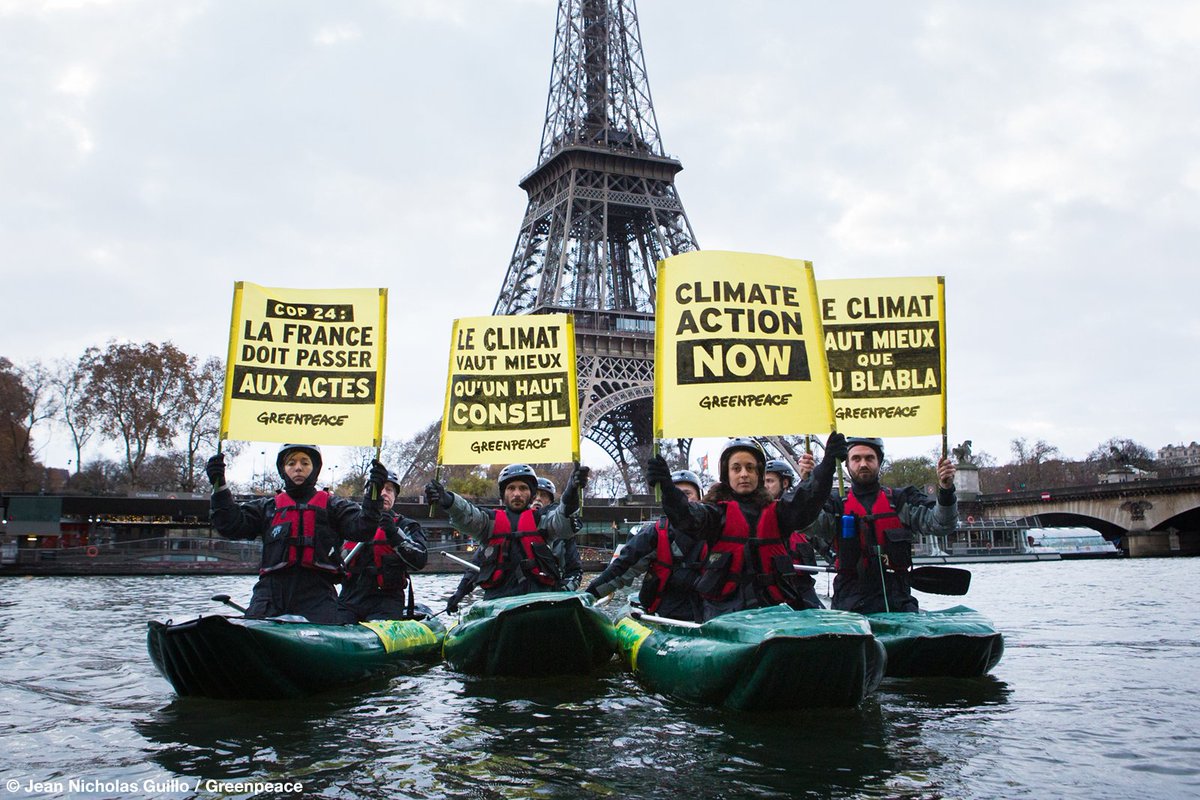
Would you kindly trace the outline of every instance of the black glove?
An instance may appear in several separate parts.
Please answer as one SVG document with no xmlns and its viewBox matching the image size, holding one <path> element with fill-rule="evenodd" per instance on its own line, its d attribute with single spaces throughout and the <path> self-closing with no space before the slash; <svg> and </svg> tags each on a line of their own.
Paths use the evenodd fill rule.
<svg viewBox="0 0 1200 800">
<path fill-rule="evenodd" d="M 594 598 L 599 599 L 600 597 L 598 590 L 593 582 L 583 590 L 587 593 L 591 594 Z"/>
<path fill-rule="evenodd" d="M 454 594 L 447 600 L 446 611 L 450 613 L 457 613 L 462 596 Z"/>
<path fill-rule="evenodd" d="M 671 479 L 671 471 L 664 458 L 656 455 L 648 460 L 645 475 L 651 489 L 658 488 L 661 494 L 662 506 L 669 517 L 677 517 L 685 512 L 689 501 L 681 490 L 677 488 Z"/>
<path fill-rule="evenodd" d="M 368 483 L 373 497 L 378 497 L 388 476 L 388 470 L 382 463 L 377 460 L 373 460 L 368 473 Z"/>
<path fill-rule="evenodd" d="M 581 492 L 586 486 L 590 473 L 590 468 L 585 466 L 576 466 L 568 479 L 562 495 L 562 501 L 563 510 L 568 516 L 575 513 L 579 508 Z"/>
<path fill-rule="evenodd" d="M 205 468 L 206 473 L 214 491 L 225 485 L 225 465 L 223 453 L 218 453 L 208 459 Z"/>
<path fill-rule="evenodd" d="M 439 481 L 433 480 L 426 485 L 424 491 L 427 502 L 431 504 L 438 504 L 444 509 L 448 509 L 453 505 L 454 497 L 453 493 L 448 491 Z"/>
<path fill-rule="evenodd" d="M 825 444 L 824 459 L 833 459 L 845 461 L 848 455 L 848 447 L 846 438 L 842 433 L 834 431 L 828 438 Z"/>
<path fill-rule="evenodd" d="M 838 432 L 833 432 L 827 439 L 822 460 L 815 468 L 812 476 L 817 485 L 831 485 L 838 460 L 845 460 L 848 453 L 848 448 L 845 436 Z"/>
<path fill-rule="evenodd" d="M 672 485 L 671 476 L 671 471 L 665 459 L 656 455 L 648 460 L 645 474 L 648 485 L 653 490 L 655 486 L 664 487 L 668 485 Z"/>
</svg>

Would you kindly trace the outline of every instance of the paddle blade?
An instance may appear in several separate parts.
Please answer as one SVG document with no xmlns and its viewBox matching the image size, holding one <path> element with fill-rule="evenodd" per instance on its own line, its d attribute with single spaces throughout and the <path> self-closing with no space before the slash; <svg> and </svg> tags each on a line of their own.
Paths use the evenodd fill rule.
<svg viewBox="0 0 1200 800">
<path fill-rule="evenodd" d="M 913 569 L 910 573 L 910 581 L 912 588 L 926 593 L 953 596 L 965 595 L 969 589 L 971 578 L 971 574 L 968 570 L 950 567 L 932 566 L 923 566 Z"/>
</svg>

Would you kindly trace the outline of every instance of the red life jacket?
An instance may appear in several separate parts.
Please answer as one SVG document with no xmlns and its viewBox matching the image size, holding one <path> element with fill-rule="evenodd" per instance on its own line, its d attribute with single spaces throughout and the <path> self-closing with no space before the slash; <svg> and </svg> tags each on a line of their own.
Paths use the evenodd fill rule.
<svg viewBox="0 0 1200 800">
<path fill-rule="evenodd" d="M 783 556 L 790 568 L 791 561 L 784 541 L 779 531 L 776 502 L 772 502 L 763 509 L 754 531 L 750 531 L 749 524 L 737 502 L 727 501 L 719 504 L 724 508 L 725 524 L 722 534 L 711 548 L 709 558 L 715 553 L 730 553 L 730 560 L 725 582 L 704 597 L 711 600 L 722 600 L 730 597 L 741 583 L 754 582 L 762 585 L 770 601 L 777 604 L 787 601 L 779 586 L 781 578 L 795 578 L 791 569 L 786 576 L 779 571 L 777 557 Z"/>
<path fill-rule="evenodd" d="M 557 578 L 541 570 L 533 550 L 534 543 L 546 543 L 544 535 L 538 531 L 538 521 L 532 509 L 527 509 L 518 516 L 517 529 L 513 532 L 507 511 L 502 508 L 495 510 L 492 533 L 484 545 L 484 557 L 478 584 L 481 588 L 488 589 L 498 586 L 505 580 L 507 574 L 518 565 L 511 563 L 510 554 L 510 541 L 516 539 L 523 553 L 530 577 L 543 585 L 554 586 L 558 583 Z"/>
<path fill-rule="evenodd" d="M 331 560 L 331 553 L 340 543 L 340 537 L 335 538 L 328 524 L 327 508 L 330 496 L 326 491 L 317 491 L 307 502 L 297 503 L 288 493 L 282 492 L 275 497 L 275 514 L 271 521 L 271 538 L 264 547 L 262 575 L 289 567 L 296 566 L 330 573 L 335 576 L 341 576 L 341 565 Z M 283 530 L 286 525 L 286 536 Z"/>
<path fill-rule="evenodd" d="M 660 517 L 655 524 L 656 540 L 655 555 L 648 568 L 653 578 L 650 582 L 643 582 L 644 591 L 638 596 L 647 613 L 654 613 L 662 603 L 663 594 L 674 571 L 684 565 L 687 555 L 683 553 L 683 559 L 677 561 L 673 552 L 668 523 L 666 517 Z M 704 562 L 707 552 L 707 545 L 702 545 L 698 558 L 698 564 L 692 565 L 693 569 Z"/>
<path fill-rule="evenodd" d="M 844 513 L 852 514 L 866 523 L 857 525 L 860 548 L 860 562 L 864 567 L 869 566 L 868 559 L 870 555 L 881 551 L 887 544 L 887 531 L 904 527 L 892 507 L 891 499 L 892 493 L 888 487 L 881 487 L 869 513 L 853 493 L 849 493 L 843 502 Z M 898 570 L 885 559 L 885 566 L 894 571 Z M 842 570 L 840 555 L 835 568 Z M 858 565 L 844 565 L 846 569 L 854 569 Z M 834 537 L 835 548 L 840 538 Z"/>
<path fill-rule="evenodd" d="M 815 551 L 809 539 L 806 534 L 800 531 L 795 531 L 790 534 L 787 545 L 788 551 L 795 563 L 808 565 L 812 566 L 816 566 Z"/>
<path fill-rule="evenodd" d="M 382 528 L 378 528 L 375 532 L 371 547 L 376 585 L 381 590 L 403 590 L 409 582 L 407 571 L 401 566 L 402 562 L 395 555 L 395 550 L 387 541 L 387 534 Z M 343 545 L 344 558 L 358 543 L 348 542 Z M 392 556 L 385 568 L 384 557 Z"/>
</svg>

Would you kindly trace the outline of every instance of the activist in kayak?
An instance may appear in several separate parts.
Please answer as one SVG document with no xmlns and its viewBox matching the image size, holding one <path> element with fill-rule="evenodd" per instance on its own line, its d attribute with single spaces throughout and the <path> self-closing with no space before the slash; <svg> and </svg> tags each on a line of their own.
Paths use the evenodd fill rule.
<svg viewBox="0 0 1200 800">
<path fill-rule="evenodd" d="M 895 489 L 880 486 L 879 478 L 884 449 L 882 438 L 853 437 L 848 440 L 847 470 L 850 476 L 849 492 L 845 498 L 830 498 L 813 528 L 813 534 L 829 544 L 837 552 L 832 608 L 866 613 L 918 611 L 918 601 L 911 593 L 912 543 L 914 534 L 945 535 L 953 532 L 957 523 L 957 502 L 954 484 L 955 466 L 944 456 L 937 464 L 938 489 L 936 501 L 914 486 Z"/>
<path fill-rule="evenodd" d="M 589 583 L 585 590 L 600 599 L 633 583 L 638 576 L 644 575 L 637 600 L 647 613 L 678 620 L 695 621 L 702 616 L 702 601 L 694 589 L 707 553 L 707 543 L 700 537 L 681 533 L 670 525 L 666 517 L 660 517 L 656 522 L 643 524 L 636 534 L 625 543 L 616 559 L 598 576 Z M 702 488 L 699 477 L 689 469 L 671 473 L 671 481 L 685 496 L 688 502 L 701 502 Z"/>
<path fill-rule="evenodd" d="M 578 591 L 583 575 L 582 560 L 574 537 L 567 539 L 555 539 L 549 543 L 558 563 L 560 580 L 559 590 L 573 592 Z M 556 487 L 549 478 L 538 476 L 537 481 L 537 490 L 531 504 L 531 508 L 547 513 L 556 501 Z M 582 527 L 582 521 L 576 513 L 570 517 L 573 531 L 577 534 Z"/>
<path fill-rule="evenodd" d="M 389 471 L 380 492 L 383 508 L 379 525 L 369 545 L 354 552 L 354 543 L 346 543 L 343 547 L 347 577 L 339 595 L 339 620 L 346 623 L 374 620 L 423 619 L 432 616 L 431 608 L 416 603 L 410 573 L 424 568 L 428 558 L 426 534 L 418 522 L 393 512 L 401 481 L 395 473 Z"/>
<path fill-rule="evenodd" d="M 219 453 L 209 459 L 205 469 L 214 490 L 210 502 L 211 527 L 227 539 L 264 539 L 259 579 L 255 585 L 245 616 L 251 619 L 295 614 L 315 623 L 338 623 L 338 605 L 335 585 L 343 577 L 340 553 L 343 540 L 368 541 L 379 526 L 382 502 L 378 488 L 387 478 L 387 469 L 377 461 L 373 462 L 362 505 L 315 488 L 323 464 L 319 446 L 308 444 L 282 444 L 277 454 L 276 468 L 285 485 L 277 495 L 236 504 L 225 482 L 224 454 Z"/>
<path fill-rule="evenodd" d="M 502 469 L 498 477 L 498 485 L 503 506 L 493 510 L 484 510 L 448 490 L 436 479 L 425 485 L 427 502 L 437 504 L 447 511 L 451 525 L 457 530 L 474 538 L 483 546 L 478 584 L 484 591 L 485 600 L 537 592 L 558 591 L 561 580 L 557 558 L 548 544 L 553 540 L 574 538 L 575 531 L 570 518 L 580 508 L 580 496 L 590 472 L 588 467 L 576 467 L 568 480 L 561 502 L 546 509 L 534 509 L 531 505 L 537 489 L 537 475 L 527 464 L 511 464 Z"/>
<path fill-rule="evenodd" d="M 765 464 L 764 487 L 772 500 L 779 500 L 798 484 L 797 474 L 788 462 L 782 459 L 772 459 Z M 816 552 L 808 536 L 807 529 L 791 531 L 787 536 L 786 545 L 794 564 L 811 567 L 817 567 Z M 811 573 L 798 571 L 796 577 L 804 608 L 824 608 L 824 604 L 820 600 L 815 589 L 815 578 Z M 801 456 L 799 467 L 801 474 L 806 476 L 812 473 L 815 466 L 815 460 L 811 454 L 806 453 Z"/>
<path fill-rule="evenodd" d="M 803 528 L 816 519 L 830 492 L 837 459 L 846 454 L 845 436 L 834 432 L 826 443 L 824 457 L 809 480 L 781 500 L 772 500 L 763 485 L 766 462 L 764 450 L 753 438 L 734 438 L 727 443 L 720 457 L 719 481 L 710 487 L 702 503 L 688 503 L 684 493 L 674 486 L 668 466 L 659 455 L 648 460 L 647 481 L 661 490 L 663 508 L 669 521 L 678 531 L 706 540 L 710 549 L 695 588 L 703 599 L 702 619 L 707 620 L 725 613 L 783 603 L 806 609 L 786 543 L 789 532 Z"/>
</svg>

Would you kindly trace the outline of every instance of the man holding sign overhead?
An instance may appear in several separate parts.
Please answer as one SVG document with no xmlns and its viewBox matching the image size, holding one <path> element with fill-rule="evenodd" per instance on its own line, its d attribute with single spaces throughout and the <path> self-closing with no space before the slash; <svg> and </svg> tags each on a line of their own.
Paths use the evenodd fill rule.
<svg viewBox="0 0 1200 800">
<path fill-rule="evenodd" d="M 884 454 L 882 438 L 851 437 L 848 441 L 847 470 L 851 477 L 850 493 L 843 499 L 831 498 L 812 530 L 813 534 L 829 543 L 837 553 L 832 608 L 866 613 L 918 611 L 918 601 L 912 596 L 909 575 L 912 565 L 913 534 L 944 535 L 954 532 L 957 522 L 957 505 L 954 484 L 955 467 L 949 459 L 942 457 L 937 466 L 938 488 L 936 502 L 914 486 L 894 490 L 879 484 L 880 467 Z"/>
<path fill-rule="evenodd" d="M 588 467 L 576 467 L 568 481 L 561 502 L 544 509 L 533 507 L 533 500 L 538 488 L 536 472 L 529 466 L 524 464 L 510 464 L 500 471 L 498 482 L 503 507 L 490 511 L 479 508 L 462 497 L 448 490 L 436 479 L 425 487 L 426 500 L 445 509 L 454 528 L 476 539 L 483 545 L 478 584 L 484 591 L 484 600 L 558 589 L 562 578 L 558 560 L 550 546 L 551 540 L 572 538 L 575 534 L 570 518 L 579 508 L 581 493 L 590 472 Z"/>
</svg>

